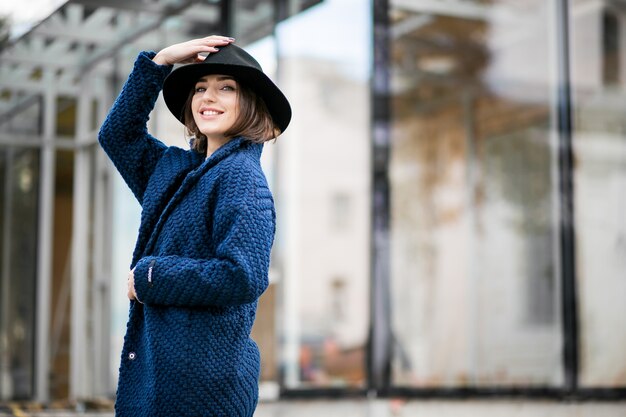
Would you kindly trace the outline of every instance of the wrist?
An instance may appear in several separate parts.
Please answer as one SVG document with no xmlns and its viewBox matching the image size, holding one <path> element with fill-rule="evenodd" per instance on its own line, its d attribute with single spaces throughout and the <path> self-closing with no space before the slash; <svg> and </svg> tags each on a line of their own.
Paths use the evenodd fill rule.
<svg viewBox="0 0 626 417">
<path fill-rule="evenodd" d="M 152 61 L 158 65 L 170 65 L 163 56 L 158 53 L 157 53 L 152 60 Z"/>
<path fill-rule="evenodd" d="M 153 287 L 154 276 L 154 268 L 157 260 L 153 257 L 149 256 L 150 257 L 145 257 L 139 260 L 136 265 L 134 271 L 134 280 L 133 284 L 134 288 L 135 296 L 142 303 L 146 302 L 150 303 L 151 298 L 150 295 L 150 288 Z"/>
</svg>

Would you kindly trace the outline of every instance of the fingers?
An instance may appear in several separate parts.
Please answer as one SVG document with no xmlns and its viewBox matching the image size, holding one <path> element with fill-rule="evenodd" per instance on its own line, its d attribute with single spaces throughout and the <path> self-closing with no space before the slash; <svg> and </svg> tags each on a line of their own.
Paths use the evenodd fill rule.
<svg viewBox="0 0 626 417">
<path fill-rule="evenodd" d="M 218 52 L 220 46 L 224 46 L 234 42 L 236 39 L 229 37 L 216 35 L 213 35 L 203 38 L 192 41 L 198 49 L 195 49 L 195 55 L 191 61 L 191 62 L 198 63 L 203 62 L 209 54 Z"/>
<path fill-rule="evenodd" d="M 194 45 L 197 49 L 195 51 L 197 54 L 202 52 L 215 53 L 219 51 L 219 47 L 227 45 L 234 42 L 234 38 L 216 37 L 213 36 L 201 39 Z"/>
<path fill-rule="evenodd" d="M 208 48 L 213 49 L 213 52 L 216 52 L 216 47 L 220 46 L 224 46 L 234 42 L 236 39 L 228 37 L 212 35 L 204 38 L 197 39 L 190 41 L 192 45 L 202 48 Z"/>
<path fill-rule="evenodd" d="M 235 39 L 231 37 L 216 35 L 211 35 L 200 39 L 201 41 L 206 42 L 221 42 L 224 44 L 231 43 L 235 41 Z"/>
<path fill-rule="evenodd" d="M 219 47 L 227 45 L 235 41 L 234 38 L 216 35 L 213 35 L 202 38 L 194 39 L 181 43 L 172 45 L 160 51 L 153 59 L 157 64 L 164 65 L 172 65 L 178 63 L 203 62 L 204 57 L 198 54 L 215 53 L 219 51 Z"/>
<path fill-rule="evenodd" d="M 127 295 L 130 301 L 131 300 L 135 300 L 136 298 L 136 294 L 134 286 L 134 275 L 133 270 L 131 270 L 128 277 L 127 284 Z"/>
</svg>

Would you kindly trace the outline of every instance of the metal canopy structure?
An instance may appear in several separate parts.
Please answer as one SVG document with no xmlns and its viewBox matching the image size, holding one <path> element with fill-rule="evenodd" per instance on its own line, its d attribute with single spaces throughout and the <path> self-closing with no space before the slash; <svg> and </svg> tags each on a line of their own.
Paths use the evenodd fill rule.
<svg viewBox="0 0 626 417">
<path fill-rule="evenodd" d="M 67 2 L 0 53 L 0 151 L 9 149 L 6 166 L 11 167 L 11 156 L 29 149 L 38 151 L 38 200 L 36 273 L 34 286 L 36 290 L 34 346 L 33 398 L 44 403 L 50 399 L 51 381 L 58 377 L 53 374 L 51 364 L 59 353 L 64 321 L 70 321 L 68 396 L 73 400 L 110 395 L 109 344 L 111 241 L 110 165 L 97 145 L 97 131 L 138 50 L 157 50 L 165 45 L 212 33 L 225 33 L 229 31 L 230 2 L 186 0 L 80 0 Z M 68 173 L 72 183 L 71 245 L 62 280 L 53 284 L 53 257 L 58 257 L 55 246 L 55 176 L 64 171 Z M 73 166 L 57 165 L 60 151 L 73 152 Z M 4 290 L 13 285 L 9 267 L 4 267 L 1 278 Z M 0 388 L 0 399 L 9 399 L 15 394 L 6 382 Z M 10 361 L 5 354 L 0 365 L 0 371 L 8 372 Z M 10 243 L 10 225 L 3 229 L 4 242 Z M 6 205 L 12 198 L 3 198 Z M 53 299 L 53 289 L 59 294 Z"/>
<path fill-rule="evenodd" d="M 47 18 L 20 38 L 14 41 L 0 56 L 0 90 L 2 94 L 0 102 L 0 121 L 4 121 L 20 110 L 35 95 L 39 95 L 48 88 L 43 72 L 52 72 L 57 93 L 71 95 L 79 93 L 79 79 L 86 74 L 106 76 L 111 74 L 113 62 L 111 58 L 125 46 L 136 42 L 147 47 L 155 47 L 166 36 L 174 40 L 198 33 L 222 32 L 227 30 L 221 18 L 223 4 L 219 2 L 212 2 L 192 0 L 121 1 L 113 0 L 105 1 L 80 0 L 67 2 Z"/>
<path fill-rule="evenodd" d="M 4 194 L 0 207 L 3 217 L 0 229 L 1 256 L 0 281 L 3 308 L 0 317 L 0 334 L 6 334 L 11 325 L 6 299 L 10 290 L 20 292 L 19 282 L 29 281 L 34 306 L 26 306 L 33 316 L 24 328 L 30 332 L 26 342 L 33 352 L 20 353 L 22 362 L 31 363 L 17 382 L 13 381 L 11 353 L 0 352 L 0 401 L 18 396 L 48 403 L 54 388 L 63 385 L 61 392 L 76 401 L 111 395 L 109 339 L 110 335 L 110 289 L 112 254 L 112 166 L 97 144 L 97 131 L 140 50 L 158 50 L 167 45 L 211 34 L 234 35 L 241 46 L 271 34 L 279 21 L 317 4 L 321 0 L 70 0 L 22 36 L 14 40 L 0 52 L 0 188 Z M 32 163 L 36 196 L 34 214 L 26 221 L 36 225 L 36 236 L 32 237 L 31 269 L 26 277 L 12 270 L 12 237 L 20 233 L 10 216 L 20 211 L 11 207 L 18 159 L 27 154 Z M 66 197 L 71 209 L 59 205 L 58 177 L 66 178 Z M 64 231 L 71 236 L 64 241 L 56 229 L 61 212 L 70 224 Z M 62 354 L 68 355 L 63 376 L 53 369 Z"/>
</svg>

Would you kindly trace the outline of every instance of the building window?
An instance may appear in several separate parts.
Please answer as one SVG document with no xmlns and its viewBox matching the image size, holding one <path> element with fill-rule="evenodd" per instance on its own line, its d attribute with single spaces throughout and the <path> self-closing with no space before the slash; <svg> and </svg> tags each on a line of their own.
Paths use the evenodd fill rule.
<svg viewBox="0 0 626 417">
<path fill-rule="evenodd" d="M 603 81 L 605 85 L 615 85 L 619 83 L 620 79 L 620 62 L 621 58 L 620 41 L 620 23 L 618 15 L 609 11 L 605 11 L 602 15 L 602 48 Z"/>
<path fill-rule="evenodd" d="M 336 278 L 331 281 L 331 289 L 330 306 L 329 311 L 331 312 L 329 320 L 336 325 L 341 325 L 346 317 L 346 310 L 349 306 L 346 304 L 347 300 L 346 293 L 347 292 L 346 283 L 342 278 Z"/>
<path fill-rule="evenodd" d="M 553 178 L 553 132 L 557 122 L 551 110 L 553 50 L 546 41 L 550 36 L 549 8 L 547 2 L 410 2 L 390 0 L 391 138 L 389 162 L 392 332 L 395 344 L 391 382 L 393 386 L 418 388 L 558 386 L 562 382 L 561 325 L 552 318 L 560 305 L 553 291 L 557 283 L 555 242 L 558 223 L 554 216 L 556 191 Z"/>
<path fill-rule="evenodd" d="M 330 225 L 332 231 L 341 231 L 348 230 L 350 226 L 351 212 L 351 199 L 349 193 L 337 192 L 331 195 L 331 202 Z"/>
</svg>

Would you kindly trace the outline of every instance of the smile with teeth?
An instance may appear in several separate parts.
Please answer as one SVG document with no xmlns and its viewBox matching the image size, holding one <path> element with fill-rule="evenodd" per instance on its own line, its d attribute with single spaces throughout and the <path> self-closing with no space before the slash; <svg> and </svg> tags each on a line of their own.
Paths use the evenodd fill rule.
<svg viewBox="0 0 626 417">
<path fill-rule="evenodd" d="M 223 113 L 215 110 L 202 110 L 200 113 L 205 116 L 207 116 L 218 115 Z"/>
</svg>

